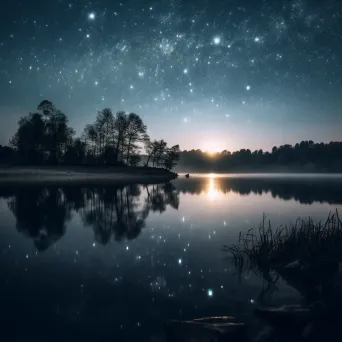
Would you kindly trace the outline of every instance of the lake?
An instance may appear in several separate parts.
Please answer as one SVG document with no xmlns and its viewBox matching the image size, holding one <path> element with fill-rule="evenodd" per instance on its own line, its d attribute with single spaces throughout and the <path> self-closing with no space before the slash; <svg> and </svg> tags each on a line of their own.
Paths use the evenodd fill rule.
<svg viewBox="0 0 342 342">
<path fill-rule="evenodd" d="M 342 210 L 342 176 L 280 175 L 231 176 L 210 174 L 197 176 L 186 179 L 182 176 L 173 182 L 165 184 L 120 186 L 104 185 L 85 187 L 69 185 L 65 187 L 7 186 L 0 187 L 0 266 L 1 340 L 40 341 L 61 341 L 72 337 L 76 339 L 110 341 L 158 341 L 165 321 L 172 319 L 186 319 L 215 315 L 233 315 L 246 322 L 251 321 L 254 308 L 258 306 L 298 303 L 300 299 L 299 293 L 280 280 L 269 291 L 265 291 L 266 285 L 258 275 L 252 272 L 238 275 L 228 253 L 221 247 L 238 242 L 239 232 L 260 225 L 264 213 L 274 227 L 294 222 L 298 217 L 310 217 L 315 220 L 324 220 L 331 211 Z"/>
</svg>

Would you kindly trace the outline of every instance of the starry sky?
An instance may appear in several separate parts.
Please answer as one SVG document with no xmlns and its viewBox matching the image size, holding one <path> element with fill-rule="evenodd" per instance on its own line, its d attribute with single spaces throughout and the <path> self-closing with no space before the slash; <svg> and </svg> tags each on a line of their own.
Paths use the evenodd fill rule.
<svg viewBox="0 0 342 342">
<path fill-rule="evenodd" d="M 109 107 L 116 111 L 121 109 L 139 114 L 148 126 L 148 131 L 152 138 L 163 138 L 171 144 L 179 143 L 181 149 L 232 150 L 243 148 L 270 150 L 274 145 L 309 140 L 319 141 L 342 140 L 342 2 L 338 0 L 192 0 L 125 1 L 101 0 L 93 1 L 73 0 L 13 0 L 2 3 L 0 18 L 0 142 L 5 145 L 14 132 L 19 117 L 35 110 L 40 101 L 48 99 L 67 114 L 73 127 L 79 135 L 86 124 L 93 122 L 98 110 Z"/>
</svg>

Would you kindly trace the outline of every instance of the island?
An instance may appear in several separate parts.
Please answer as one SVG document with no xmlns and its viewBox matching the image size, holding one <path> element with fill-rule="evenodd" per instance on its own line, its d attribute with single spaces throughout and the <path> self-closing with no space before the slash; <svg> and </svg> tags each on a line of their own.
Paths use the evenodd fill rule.
<svg viewBox="0 0 342 342">
<path fill-rule="evenodd" d="M 147 127 L 137 114 L 118 111 L 115 115 L 109 107 L 97 112 L 95 123 L 87 124 L 79 137 L 75 137 L 75 130 L 69 126 L 68 117 L 48 100 L 44 100 L 37 106 L 37 111 L 21 118 L 18 123 L 18 128 L 10 142 L 9 146 L 0 147 L 0 184 L 25 183 L 50 183 L 67 182 L 88 183 L 101 182 L 128 183 L 132 182 L 149 183 L 169 181 L 176 178 L 177 174 L 171 171 L 178 162 L 180 150 L 178 145 L 169 147 L 164 140 L 151 140 L 147 132 Z M 145 158 L 143 162 L 140 153 L 143 149 Z"/>
</svg>

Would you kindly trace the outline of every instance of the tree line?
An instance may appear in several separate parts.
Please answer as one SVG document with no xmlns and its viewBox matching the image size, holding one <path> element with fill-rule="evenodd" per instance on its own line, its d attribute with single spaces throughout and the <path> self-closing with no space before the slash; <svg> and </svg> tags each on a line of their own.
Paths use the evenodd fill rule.
<svg viewBox="0 0 342 342">
<path fill-rule="evenodd" d="M 316 177 L 315 181 L 310 180 L 310 177 L 300 178 L 300 182 L 297 178 L 292 179 L 287 177 L 235 177 L 231 177 L 218 177 L 211 180 L 214 185 L 215 191 L 225 194 L 234 193 L 242 195 L 248 195 L 252 194 L 257 195 L 270 194 L 273 198 L 277 198 L 286 201 L 297 201 L 302 204 L 310 204 L 317 203 L 333 205 L 342 205 L 342 193 L 341 188 L 342 184 L 342 180 L 328 181 L 324 178 L 319 182 Z M 182 178 L 177 181 L 177 188 L 181 194 L 204 195 L 208 194 L 208 182 L 203 182 L 202 178 L 193 177 L 189 179 Z"/>
<path fill-rule="evenodd" d="M 177 169 L 187 171 L 217 172 L 270 171 L 284 171 L 288 170 L 298 172 L 303 171 L 314 172 L 312 171 L 327 172 L 342 172 L 342 142 L 316 143 L 309 141 L 303 141 L 294 145 L 287 144 L 278 147 L 274 146 L 271 152 L 260 150 L 252 151 L 248 149 L 242 149 L 239 151 L 231 152 L 226 150 L 214 154 L 197 150 L 184 151 L 180 153 L 180 158 Z"/>
<path fill-rule="evenodd" d="M 87 124 L 79 137 L 75 137 L 75 131 L 69 124 L 68 117 L 60 110 L 54 106 L 52 102 L 45 100 L 37 106 L 37 111 L 21 118 L 18 123 L 18 128 L 10 142 L 9 146 L 0 147 L 0 163 L 28 165 L 104 165 L 109 166 L 126 165 L 136 167 L 142 162 L 140 154 L 142 150 L 148 155 L 144 166 L 163 167 L 170 170 L 174 168 L 179 158 L 179 145 L 168 147 L 164 140 L 151 140 L 147 132 L 147 128 L 138 114 L 119 111 L 115 115 L 109 107 L 98 112 L 95 121 L 91 124 Z"/>
</svg>

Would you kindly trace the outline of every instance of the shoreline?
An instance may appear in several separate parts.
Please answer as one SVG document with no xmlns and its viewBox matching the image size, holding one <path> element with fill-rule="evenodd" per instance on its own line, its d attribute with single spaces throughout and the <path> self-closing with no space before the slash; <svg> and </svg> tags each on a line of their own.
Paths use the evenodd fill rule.
<svg viewBox="0 0 342 342">
<path fill-rule="evenodd" d="M 63 167 L 65 166 L 55 167 L 46 166 L 38 167 L 16 167 L 0 167 L 0 185 L 12 185 L 35 184 L 54 184 L 59 183 L 63 184 L 67 183 L 78 184 L 114 183 L 139 183 L 164 182 L 172 180 L 177 178 L 178 174 L 164 169 L 140 167 L 135 168 L 125 167 L 110 167 L 106 168 L 94 167 Z"/>
</svg>

